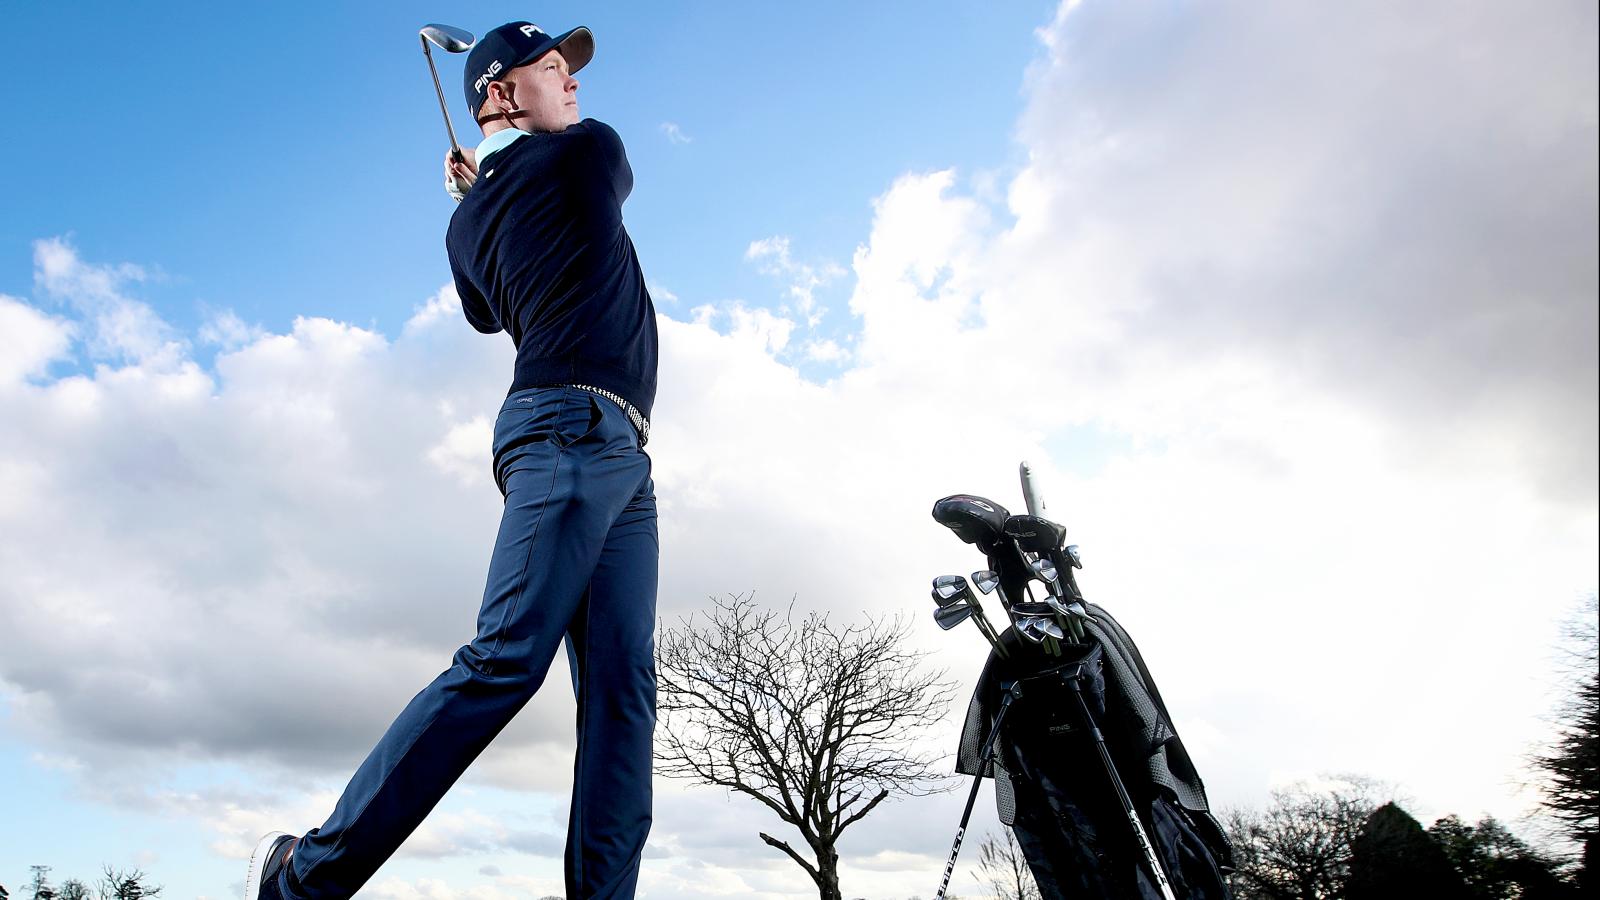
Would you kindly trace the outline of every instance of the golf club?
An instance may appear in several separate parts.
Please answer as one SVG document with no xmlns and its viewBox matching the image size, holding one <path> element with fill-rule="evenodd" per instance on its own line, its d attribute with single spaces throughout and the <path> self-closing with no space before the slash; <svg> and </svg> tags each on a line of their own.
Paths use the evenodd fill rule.
<svg viewBox="0 0 1600 900">
<path fill-rule="evenodd" d="M 1048 515 L 1046 503 L 1032 468 L 1026 460 L 1019 463 L 1019 474 L 1026 507 L 1029 515 L 1044 517 Z"/>
<path fill-rule="evenodd" d="M 948 606 L 941 606 L 934 611 L 934 617 L 937 624 L 944 630 L 951 630 L 962 622 L 971 617 L 974 611 L 972 607 L 963 604 Z"/>
<path fill-rule="evenodd" d="M 1056 612 L 1056 607 L 1051 604 L 1050 600 L 1040 601 L 1021 601 L 1013 605 L 1012 612 L 1018 618 L 1048 617 Z"/>
<path fill-rule="evenodd" d="M 1042 580 L 1048 583 L 1054 583 L 1059 577 L 1059 573 L 1056 567 L 1050 560 L 1043 558 L 1031 560 L 1029 565 L 1034 574 Z"/>
<path fill-rule="evenodd" d="M 988 621 L 965 579 L 958 575 L 937 576 L 933 582 L 932 597 L 942 610 L 964 606 L 977 616 L 972 620 L 1002 659 L 1008 655 L 1000 643 L 998 635 Z"/>
<path fill-rule="evenodd" d="M 963 542 L 976 545 L 981 552 L 990 553 L 993 546 L 1003 538 L 1002 529 L 1010 514 L 1004 507 L 983 497 L 957 494 L 940 499 L 934 505 L 932 513 L 934 519 L 952 530 Z"/>
<path fill-rule="evenodd" d="M 1037 644 L 1042 644 L 1046 636 L 1040 627 L 1040 623 L 1047 621 L 1044 617 L 1028 616 L 1016 620 L 1016 630 L 1021 637 Z"/>
<path fill-rule="evenodd" d="M 422 27 L 419 31 L 422 46 L 433 80 L 450 139 L 452 156 L 458 162 L 464 162 L 464 158 L 457 142 L 437 72 L 429 48 L 429 42 L 450 53 L 461 53 L 470 50 L 475 43 L 475 36 L 465 30 L 446 25 L 436 24 L 429 24 Z"/>
<path fill-rule="evenodd" d="M 948 606 L 963 602 L 964 596 L 970 596 L 966 581 L 961 575 L 944 575 L 936 577 L 933 581 L 933 597 L 942 606 Z"/>
<path fill-rule="evenodd" d="M 971 573 L 972 584 L 981 593 L 986 595 L 996 590 L 1000 584 L 999 574 L 991 570 L 981 570 Z"/>
<path fill-rule="evenodd" d="M 1070 629 L 1076 639 L 1082 639 L 1082 626 L 1073 617 L 1081 603 L 1082 595 L 1071 573 L 1072 568 L 1081 568 L 1081 558 L 1068 554 L 1063 548 L 1067 531 L 1064 526 L 1039 516 L 1011 516 L 1003 526 L 1004 533 L 1013 540 L 1018 552 L 1022 555 L 1033 575 L 1046 583 L 1049 593 L 1063 605 L 1063 624 Z"/>
</svg>

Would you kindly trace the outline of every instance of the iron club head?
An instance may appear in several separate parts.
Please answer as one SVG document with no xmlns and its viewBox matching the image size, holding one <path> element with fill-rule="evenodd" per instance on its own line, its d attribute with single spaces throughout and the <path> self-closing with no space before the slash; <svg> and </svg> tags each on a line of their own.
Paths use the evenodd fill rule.
<svg viewBox="0 0 1600 900">
<path fill-rule="evenodd" d="M 982 570 L 971 573 L 972 584 L 979 592 L 986 595 L 994 591 L 1000 585 L 1000 579 L 997 572 L 990 570 Z"/>
<path fill-rule="evenodd" d="M 1035 644 L 1042 643 L 1045 636 L 1038 626 L 1043 619 L 1036 617 L 1023 617 L 1015 621 L 1016 631 L 1021 637 Z"/>
<path fill-rule="evenodd" d="M 1057 611 L 1057 607 L 1053 605 L 1048 601 L 1036 601 L 1031 600 L 1014 603 L 1011 607 L 1011 613 L 1018 618 L 1025 618 L 1047 616 L 1053 615 Z"/>
<path fill-rule="evenodd" d="M 1031 571 L 1038 577 L 1048 583 L 1053 583 L 1059 579 L 1059 573 L 1057 567 L 1048 559 L 1042 558 L 1031 560 L 1028 564 Z"/>
<path fill-rule="evenodd" d="M 953 605 L 971 599 L 971 591 L 964 577 L 957 575 L 946 575 L 936 577 L 933 582 L 933 596 L 936 602 L 942 607 Z"/>
<path fill-rule="evenodd" d="M 944 630 L 951 630 L 974 614 L 976 608 L 964 603 L 947 606 L 942 606 L 934 610 L 934 617 L 937 624 Z"/>
<path fill-rule="evenodd" d="M 427 24 L 418 31 L 420 36 L 442 49 L 452 53 L 461 53 L 469 50 L 475 45 L 475 35 L 457 27 L 439 24 Z"/>
</svg>

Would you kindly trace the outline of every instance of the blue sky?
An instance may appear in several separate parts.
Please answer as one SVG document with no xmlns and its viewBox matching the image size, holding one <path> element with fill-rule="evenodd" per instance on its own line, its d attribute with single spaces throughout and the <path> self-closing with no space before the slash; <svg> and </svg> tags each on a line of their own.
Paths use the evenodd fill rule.
<svg viewBox="0 0 1600 900">
<path fill-rule="evenodd" d="M 485 471 L 490 421 L 511 370 L 510 343 L 471 332 L 447 283 L 442 127 L 415 30 L 438 19 L 479 32 L 510 19 L 595 30 L 598 56 L 579 77 L 584 112 L 618 128 L 637 176 L 624 216 L 656 298 L 663 353 L 651 451 L 662 512 L 661 616 L 669 623 L 732 591 L 845 617 L 915 613 L 910 641 L 966 690 L 984 660 L 975 635 L 938 631 L 924 613 L 928 578 L 979 564 L 926 516 L 937 496 L 972 491 L 1017 508 L 1016 462 L 1030 459 L 1087 560 L 1082 585 L 1137 637 L 1218 807 L 1261 805 L 1272 788 L 1347 771 L 1387 781 L 1416 817 L 1494 815 L 1536 835 L 1524 758 L 1548 738 L 1562 627 L 1597 588 L 1597 17 L 1594 5 L 1156 3 L 554 4 L 179 5 L 33 4 L 12 10 L 2 163 L 11 175 L 0 217 L 0 881 L 16 895 L 31 863 L 87 879 L 103 864 L 146 867 L 174 899 L 238 896 L 247 849 L 264 829 L 314 827 L 389 719 L 469 635 L 500 499 Z M 503 900 L 557 893 L 572 744 L 570 696 L 556 677 L 362 895 L 385 900 Z M 661 779 L 641 898 L 775 900 L 815 895 L 797 868 L 753 837 L 772 826 L 754 804 Z M 931 893 L 965 796 L 961 791 L 883 805 L 843 847 L 846 895 L 889 900 Z M 438 54 L 452 115 L 461 131 L 460 59 Z M 925 744 L 952 750 L 960 709 Z M 986 794 L 971 834 L 997 827 Z M 1485 658 L 1513 676 L 1482 679 Z"/>
<path fill-rule="evenodd" d="M 625 137 L 639 184 L 627 208 L 631 232 L 652 281 L 683 297 L 765 300 L 775 287 L 742 260 L 750 240 L 782 232 L 802 257 L 846 261 L 871 220 L 868 199 L 900 172 L 948 167 L 999 168 L 1015 163 L 1017 149 L 1008 136 L 1022 102 L 1022 72 L 1038 50 L 1031 30 L 1049 17 L 1051 3 L 1022 2 L 997 5 L 903 3 L 770 5 L 674 4 L 476 4 L 467 11 L 437 4 L 281 4 L 220 10 L 212 3 L 27 5 L 11 12 L 20 33 L 58 38 L 19 42 L 8 99 L 15 136 L 0 151 L 9 171 L 29 171 L 41 147 L 72 177 L 51 177 L 48 189 L 14 191 L 0 229 L 0 288 L 22 294 L 32 280 L 31 240 L 67 233 L 89 258 L 138 261 L 155 271 L 144 293 L 178 324 L 197 322 L 200 305 L 227 305 L 248 321 L 281 330 L 298 314 L 318 314 L 392 331 L 410 314 L 420 286 L 446 282 L 441 233 L 452 204 L 433 184 L 445 136 L 415 32 L 421 23 L 454 17 L 471 31 L 527 16 L 552 29 L 586 23 L 598 34 L 598 59 L 580 78 L 584 113 L 611 122 Z M 458 132 L 472 134 L 460 94 L 461 57 L 439 54 L 438 63 Z M 692 142 L 674 145 L 660 127 L 674 122 Z"/>
</svg>

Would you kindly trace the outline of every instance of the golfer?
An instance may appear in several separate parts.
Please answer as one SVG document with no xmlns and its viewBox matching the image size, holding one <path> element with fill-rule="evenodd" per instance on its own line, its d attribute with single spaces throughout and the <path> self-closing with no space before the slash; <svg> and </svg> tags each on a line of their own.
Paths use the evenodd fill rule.
<svg viewBox="0 0 1600 900">
<path fill-rule="evenodd" d="M 575 73 L 592 59 L 595 41 L 586 27 L 551 36 L 528 22 L 514 22 L 489 31 L 467 56 L 465 96 L 485 138 L 463 163 L 447 159 L 447 174 L 467 190 L 450 223 L 445 244 L 466 320 L 485 335 L 506 330 L 516 347 L 515 373 L 494 427 L 492 466 L 505 505 L 473 639 L 454 653 L 453 664 L 411 700 L 361 765 L 327 821 L 298 837 L 276 832 L 265 836 L 250 861 L 245 898 L 350 898 L 417 827 L 462 773 L 539 689 L 564 637 L 577 705 L 577 748 L 564 865 L 566 898 L 632 898 L 652 815 L 652 740 L 656 713 L 653 633 L 658 563 L 656 501 L 645 446 L 656 387 L 657 335 L 653 305 L 620 212 L 633 180 L 621 141 L 608 125 L 579 118 Z"/>
</svg>

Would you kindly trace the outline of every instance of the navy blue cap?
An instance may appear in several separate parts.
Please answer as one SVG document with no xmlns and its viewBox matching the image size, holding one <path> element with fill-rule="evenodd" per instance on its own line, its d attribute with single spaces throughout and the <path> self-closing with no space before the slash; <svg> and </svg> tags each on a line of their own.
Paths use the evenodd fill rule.
<svg viewBox="0 0 1600 900">
<path fill-rule="evenodd" d="M 569 72 L 575 73 L 593 58 L 595 45 L 592 34 L 586 27 L 580 26 L 557 36 L 551 36 L 537 26 L 527 22 L 511 22 L 490 31 L 477 41 L 468 55 L 464 72 L 464 91 L 470 114 L 476 122 L 478 112 L 487 98 L 487 86 L 515 67 L 530 63 L 553 49 L 558 49 L 567 63 Z"/>
</svg>

